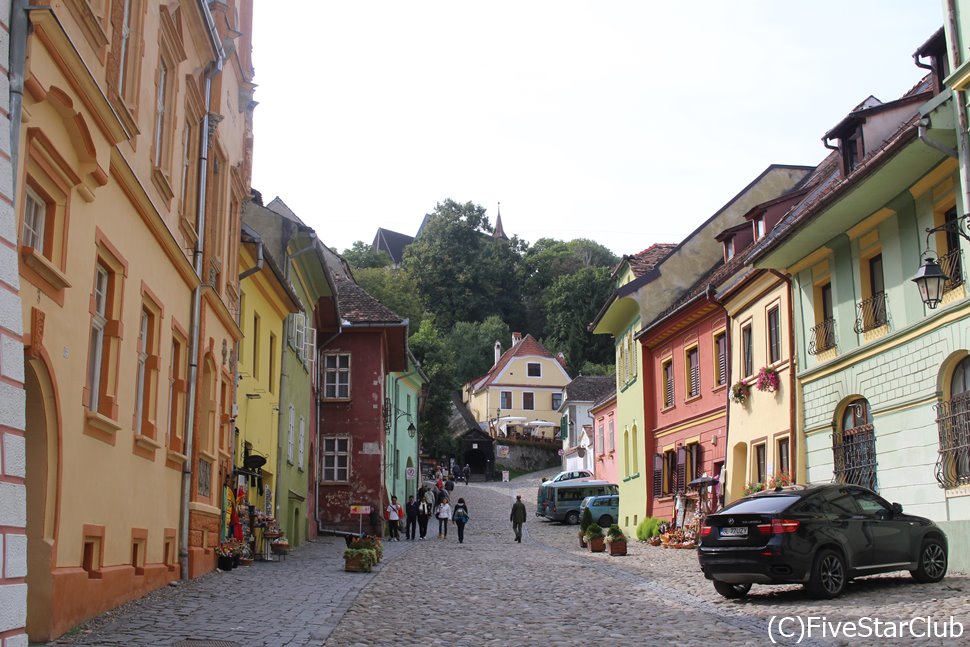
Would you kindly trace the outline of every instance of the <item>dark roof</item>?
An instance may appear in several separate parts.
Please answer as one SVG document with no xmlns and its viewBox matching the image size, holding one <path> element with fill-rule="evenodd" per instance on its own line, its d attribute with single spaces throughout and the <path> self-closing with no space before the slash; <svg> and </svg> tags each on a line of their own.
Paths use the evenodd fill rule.
<svg viewBox="0 0 970 647">
<path fill-rule="evenodd" d="M 493 237 L 496 238 L 500 238 L 508 240 L 508 238 L 504 231 L 501 218 L 500 207 L 496 217 L 496 223 L 494 228 Z"/>
<path fill-rule="evenodd" d="M 475 419 L 468 407 L 462 400 L 462 395 L 458 392 L 452 392 L 451 397 L 452 403 L 460 417 L 468 426 L 469 429 L 481 430 L 481 425 Z"/>
<path fill-rule="evenodd" d="M 595 400 L 591 406 L 591 410 L 602 406 L 612 400 L 616 400 L 616 388 L 615 383 L 596 400 Z"/>
<path fill-rule="evenodd" d="M 579 376 L 565 387 L 565 397 L 567 401 L 595 402 L 604 394 L 615 388 L 615 378 L 612 376 Z"/>
<path fill-rule="evenodd" d="M 386 229 L 379 228 L 372 244 L 372 248 L 377 251 L 383 251 L 387 253 L 395 264 L 400 264 L 406 247 L 413 242 L 414 238 L 408 235 Z"/>
<path fill-rule="evenodd" d="M 277 196 L 265 207 L 285 218 L 301 225 L 305 225 L 299 217 Z"/>
<path fill-rule="evenodd" d="M 348 278 L 340 275 L 334 275 L 337 292 L 338 309 L 341 318 L 353 324 L 358 324 L 362 323 L 400 325 L 405 321 L 394 313 Z"/>
<path fill-rule="evenodd" d="M 656 265 L 670 254 L 677 246 L 676 244 L 662 243 L 657 243 L 635 254 L 623 256 L 613 275 L 617 272 L 624 262 L 628 263 L 633 274 L 637 279 L 656 267 Z"/>
</svg>

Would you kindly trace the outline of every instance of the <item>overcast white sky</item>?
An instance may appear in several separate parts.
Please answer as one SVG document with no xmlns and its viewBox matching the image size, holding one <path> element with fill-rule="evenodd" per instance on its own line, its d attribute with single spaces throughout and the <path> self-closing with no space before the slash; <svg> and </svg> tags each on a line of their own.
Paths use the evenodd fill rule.
<svg viewBox="0 0 970 647">
<path fill-rule="evenodd" d="M 819 138 L 870 93 L 887 102 L 907 91 L 923 75 L 910 56 L 942 23 L 942 0 L 658 1 L 347 1 L 300 2 L 298 10 L 285 10 L 278 1 L 255 0 L 254 45 L 257 91 L 253 185 L 268 200 L 278 195 L 330 246 L 342 251 L 358 239 L 371 243 L 378 226 L 414 236 L 424 214 L 446 198 L 483 205 L 493 223 L 499 201 L 505 230 L 532 243 L 541 237 L 594 239 L 619 254 L 634 253 L 656 242 L 679 242 L 771 163 L 815 165 L 826 155 Z"/>
</svg>

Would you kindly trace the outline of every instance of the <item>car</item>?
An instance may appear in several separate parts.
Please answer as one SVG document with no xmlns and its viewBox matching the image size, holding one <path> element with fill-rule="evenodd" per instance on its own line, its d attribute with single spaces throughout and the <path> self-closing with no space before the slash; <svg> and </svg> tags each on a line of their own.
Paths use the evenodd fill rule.
<svg viewBox="0 0 970 647">
<path fill-rule="evenodd" d="M 850 484 L 828 484 L 815 486 L 780 488 L 746 497 L 707 517 L 700 529 L 698 556 L 701 569 L 719 594 L 727 598 L 743 598 L 754 584 L 803 584 L 809 593 L 819 598 L 834 598 L 841 594 L 849 581 L 855 577 L 908 569 L 917 582 L 940 582 L 948 568 L 948 545 L 945 533 L 930 519 L 904 513 L 901 504 L 888 502 L 870 489 Z"/>
<path fill-rule="evenodd" d="M 593 477 L 593 472 L 586 470 L 574 470 L 570 471 L 562 471 L 548 481 L 554 483 L 569 480 L 580 478 L 588 478 Z"/>
<path fill-rule="evenodd" d="M 589 509 L 593 520 L 599 525 L 604 528 L 608 528 L 618 520 L 619 500 L 619 495 L 615 494 L 610 495 L 588 496 L 583 500 L 580 506 L 580 519 L 583 516 L 584 510 Z"/>
</svg>

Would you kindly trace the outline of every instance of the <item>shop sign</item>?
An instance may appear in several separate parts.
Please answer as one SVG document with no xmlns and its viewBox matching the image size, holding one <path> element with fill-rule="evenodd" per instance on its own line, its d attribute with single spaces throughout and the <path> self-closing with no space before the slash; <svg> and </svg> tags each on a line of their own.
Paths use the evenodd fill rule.
<svg viewBox="0 0 970 647">
<path fill-rule="evenodd" d="M 369 515 L 371 510 L 371 506 L 365 505 L 350 505 L 350 515 Z"/>
</svg>

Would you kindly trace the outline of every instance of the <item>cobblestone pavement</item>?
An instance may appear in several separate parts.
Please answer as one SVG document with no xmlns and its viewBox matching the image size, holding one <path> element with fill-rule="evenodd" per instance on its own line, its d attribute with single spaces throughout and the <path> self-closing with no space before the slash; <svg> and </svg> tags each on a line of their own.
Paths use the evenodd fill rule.
<svg viewBox="0 0 970 647">
<path fill-rule="evenodd" d="M 286 562 L 238 569 L 160 591 L 96 620 L 68 639 L 83 645 L 170 645 L 183 638 L 229 640 L 248 646 L 292 645 L 363 646 L 385 645 L 464 646 L 522 645 L 569 646 L 607 641 L 651 645 L 769 645 L 768 622 L 785 616 L 824 617 L 830 623 L 871 618 L 889 622 L 928 616 L 941 623 L 952 617 L 966 626 L 966 636 L 953 639 L 850 639 L 815 633 L 816 639 L 800 641 L 804 645 L 970 644 L 970 577 L 954 573 L 937 585 L 916 585 L 906 572 L 854 581 L 837 601 L 813 600 L 798 587 L 755 586 L 745 601 L 727 601 L 700 574 L 695 551 L 661 549 L 630 541 L 628 557 L 616 558 L 579 549 L 575 528 L 542 520 L 532 515 L 539 473 L 515 480 L 512 484 L 487 483 L 458 486 L 453 498 L 465 497 L 471 515 L 464 544 L 459 545 L 453 525 L 446 540 L 437 540 L 430 525 L 428 541 L 386 543 L 384 562 L 370 576 L 342 572 L 342 540 L 326 538 L 295 551 Z M 530 515 L 523 544 L 514 543 L 508 516 L 514 493 L 522 494 Z"/>
</svg>

